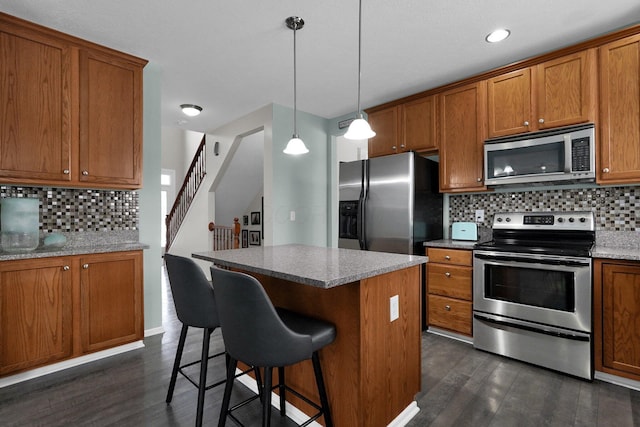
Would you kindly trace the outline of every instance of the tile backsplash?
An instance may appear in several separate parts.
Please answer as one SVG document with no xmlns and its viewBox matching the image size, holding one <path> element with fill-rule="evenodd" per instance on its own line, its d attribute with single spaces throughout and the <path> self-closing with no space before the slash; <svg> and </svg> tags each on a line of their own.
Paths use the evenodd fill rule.
<svg viewBox="0 0 640 427">
<path fill-rule="evenodd" d="M 546 189 L 538 191 L 527 191 L 465 194 L 449 196 L 449 222 L 462 221 L 474 221 L 476 209 L 484 209 L 485 219 L 480 226 L 491 227 L 494 214 L 498 212 L 513 212 L 520 211 L 529 212 L 574 211 L 581 210 L 594 212 L 596 217 L 596 230 L 607 231 L 635 231 L 640 229 L 640 213 L 638 209 L 640 198 L 640 187 L 635 186 L 603 187 L 572 189 Z"/>
<path fill-rule="evenodd" d="M 21 197 L 38 198 L 40 202 L 40 230 L 44 232 L 76 232 L 138 230 L 139 210 L 138 193 L 134 191 L 114 190 L 74 189 L 41 187 L 25 187 L 0 185 L 0 198 L 11 197 Z"/>
</svg>

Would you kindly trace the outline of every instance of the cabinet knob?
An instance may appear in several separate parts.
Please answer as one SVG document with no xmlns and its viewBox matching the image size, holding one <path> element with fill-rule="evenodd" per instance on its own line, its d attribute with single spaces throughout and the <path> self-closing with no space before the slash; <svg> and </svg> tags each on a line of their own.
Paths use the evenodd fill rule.
<svg viewBox="0 0 640 427">
<path fill-rule="evenodd" d="M 89 268 L 89 264 L 83 264 L 82 268 L 84 269 L 88 269 Z"/>
<path fill-rule="evenodd" d="M 446 260 L 450 260 L 451 259 L 449 255 L 447 255 L 443 258 Z"/>
<path fill-rule="evenodd" d="M 66 265 L 64 266 L 63 267 L 63 271 L 67 271 L 70 270 L 70 266 Z"/>
<path fill-rule="evenodd" d="M 83 170 L 82 173 L 83 176 L 88 176 L 89 174 L 89 172 L 85 170 Z"/>
<path fill-rule="evenodd" d="M 477 180 L 477 182 L 482 182 L 482 178 L 480 177 L 478 177 Z"/>
<path fill-rule="evenodd" d="M 450 311 L 451 310 L 451 306 L 449 305 L 445 305 L 445 309 L 446 311 Z"/>
<path fill-rule="evenodd" d="M 393 147 L 392 145 L 392 149 L 395 150 L 398 148 L 394 145 Z"/>
<path fill-rule="evenodd" d="M 606 168 L 603 168 L 602 172 L 605 173 L 609 173 L 610 171 L 610 169 L 605 167 Z"/>
<path fill-rule="evenodd" d="M 405 144 L 401 144 L 400 148 L 401 146 L 401 148 L 405 148 Z"/>
<path fill-rule="evenodd" d="M 523 125 L 525 126 L 529 126 L 529 122 L 528 121 L 524 121 Z"/>
<path fill-rule="evenodd" d="M 68 169 L 64 169 L 63 172 L 63 174 L 67 175 L 70 174 L 70 170 Z"/>
<path fill-rule="evenodd" d="M 445 276 L 448 277 L 452 276 L 451 275 L 451 273 L 449 272 L 445 272 Z"/>
<path fill-rule="evenodd" d="M 542 124 L 546 121 L 542 118 L 541 118 L 538 120 L 540 124 Z"/>
</svg>

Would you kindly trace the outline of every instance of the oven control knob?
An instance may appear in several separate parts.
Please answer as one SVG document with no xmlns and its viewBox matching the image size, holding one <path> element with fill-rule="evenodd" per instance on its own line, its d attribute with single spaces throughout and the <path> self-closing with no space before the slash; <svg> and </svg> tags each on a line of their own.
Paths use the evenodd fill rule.
<svg viewBox="0 0 640 427">
<path fill-rule="evenodd" d="M 585 223 L 586 222 L 586 218 L 585 217 L 582 217 L 578 220 L 582 223 Z"/>
<path fill-rule="evenodd" d="M 509 217 L 508 217 L 504 220 L 507 222 L 511 222 L 511 218 Z"/>
<path fill-rule="evenodd" d="M 573 217 L 570 217 L 569 220 L 569 222 L 573 223 L 575 221 Z"/>
<path fill-rule="evenodd" d="M 560 217 L 557 219 L 558 224 L 559 223 L 560 223 L 564 222 L 564 218 Z"/>
<path fill-rule="evenodd" d="M 497 219 L 497 223 L 498 221 L 499 223 L 503 221 L 503 218 L 502 217 L 498 217 Z"/>
</svg>

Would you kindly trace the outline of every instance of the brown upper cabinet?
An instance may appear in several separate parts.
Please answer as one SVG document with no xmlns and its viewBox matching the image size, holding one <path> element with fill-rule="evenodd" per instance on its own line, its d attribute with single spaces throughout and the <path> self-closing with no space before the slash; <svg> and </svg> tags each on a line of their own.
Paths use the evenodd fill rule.
<svg viewBox="0 0 640 427">
<path fill-rule="evenodd" d="M 440 94 L 440 190 L 444 192 L 481 191 L 486 190 L 483 179 L 483 144 L 486 137 L 486 98 L 485 85 L 479 82 L 470 84 L 446 91 Z"/>
<path fill-rule="evenodd" d="M 437 95 L 431 95 L 402 104 L 369 113 L 368 118 L 372 128 L 377 135 L 369 140 L 369 157 L 373 157 L 409 151 L 428 152 L 433 152 L 437 150 L 438 146 L 437 142 L 436 121 Z"/>
<path fill-rule="evenodd" d="M 634 183 L 640 180 L 640 35 L 634 35 L 602 46 L 599 51 L 600 58 L 600 125 L 599 152 L 597 172 L 597 182 L 605 184 L 624 183 Z"/>
<path fill-rule="evenodd" d="M 147 61 L 106 48 L 0 13 L 0 183 L 100 188 L 133 189 L 142 186 L 142 71 Z"/>
<path fill-rule="evenodd" d="M 488 136 L 491 138 L 575 124 L 595 121 L 597 84 L 596 75 L 597 66 L 595 49 L 589 49 L 545 62 L 534 66 L 506 73 L 487 80 L 488 122 Z"/>
</svg>

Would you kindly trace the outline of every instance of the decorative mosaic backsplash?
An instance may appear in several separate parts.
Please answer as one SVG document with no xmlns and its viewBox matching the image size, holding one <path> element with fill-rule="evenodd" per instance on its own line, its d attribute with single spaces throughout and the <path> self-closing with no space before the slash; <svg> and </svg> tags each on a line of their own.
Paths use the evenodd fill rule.
<svg viewBox="0 0 640 427">
<path fill-rule="evenodd" d="M 125 230 L 138 230 L 139 208 L 138 193 L 133 191 L 51 188 L 25 187 L 9 186 L 1 185 L 0 190 L 0 198 L 11 197 L 21 197 L 38 198 L 40 202 L 40 230 L 44 232 L 58 231 L 63 232 L 112 231 Z"/>
<path fill-rule="evenodd" d="M 542 191 L 535 191 L 449 195 L 450 222 L 461 221 L 474 221 L 476 209 L 484 209 L 485 219 L 481 226 L 491 227 L 494 214 L 498 212 L 513 212 L 520 211 L 529 212 L 574 211 L 581 210 L 594 212 L 596 217 L 596 230 L 617 231 L 640 231 L 640 213 L 638 209 L 640 202 L 640 187 L 636 186 L 626 187 L 607 187 L 572 189 L 550 189 Z"/>
</svg>

